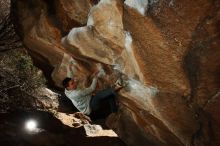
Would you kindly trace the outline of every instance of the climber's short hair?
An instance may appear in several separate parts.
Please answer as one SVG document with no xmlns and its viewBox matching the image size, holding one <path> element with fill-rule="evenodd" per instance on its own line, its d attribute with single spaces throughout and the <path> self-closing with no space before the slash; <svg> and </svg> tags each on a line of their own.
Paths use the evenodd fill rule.
<svg viewBox="0 0 220 146">
<path fill-rule="evenodd" d="M 69 81 L 73 80 L 72 79 L 68 77 L 66 77 L 62 82 L 63 87 L 66 88 L 69 86 Z"/>
</svg>

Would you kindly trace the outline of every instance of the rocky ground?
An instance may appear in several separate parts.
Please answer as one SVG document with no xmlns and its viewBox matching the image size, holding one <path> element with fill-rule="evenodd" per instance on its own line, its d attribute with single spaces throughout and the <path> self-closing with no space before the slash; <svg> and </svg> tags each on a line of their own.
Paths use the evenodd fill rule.
<svg viewBox="0 0 220 146">
<path fill-rule="evenodd" d="M 61 121 L 54 117 L 51 113 L 40 111 L 33 111 L 29 112 L 25 111 L 18 111 L 10 113 L 0 114 L 0 144 L 2 146 L 74 146 L 104 146 L 102 145 L 109 146 L 126 146 L 119 138 L 114 136 L 112 137 L 101 135 L 94 137 L 89 137 L 87 136 L 83 127 L 77 128 L 73 128 L 63 124 Z M 30 119 L 35 119 L 38 123 L 37 129 L 33 132 L 28 131 L 25 127 L 25 123 Z"/>
</svg>

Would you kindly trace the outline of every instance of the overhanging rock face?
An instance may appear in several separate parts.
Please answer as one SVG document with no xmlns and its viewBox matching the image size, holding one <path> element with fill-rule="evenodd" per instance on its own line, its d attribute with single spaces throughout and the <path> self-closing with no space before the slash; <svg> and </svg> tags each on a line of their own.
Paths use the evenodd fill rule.
<svg viewBox="0 0 220 146">
<path fill-rule="evenodd" d="M 154 1 L 148 0 L 144 1 L 120 0 L 102 0 L 96 5 L 97 1 L 81 0 L 61 0 L 53 1 L 37 0 L 33 1 L 21 0 L 17 0 L 13 2 L 13 8 L 17 15 L 18 25 L 19 31 L 23 37 L 23 40 L 32 55 L 40 64 L 49 66 L 54 68 L 52 75 L 54 81 L 59 87 L 61 80 L 67 76 L 77 76 L 80 81 L 80 86 L 85 86 L 89 83 L 91 74 L 97 70 L 102 63 L 108 75 L 99 82 L 100 89 L 110 85 L 121 75 L 127 87 L 120 92 L 120 108 L 118 113 L 110 116 L 107 122 L 128 145 L 171 146 L 216 146 L 220 145 L 220 120 L 219 116 L 220 110 L 220 104 L 219 100 L 220 96 L 220 37 L 219 33 L 220 11 L 220 1 L 199 0 L 193 1 L 187 0 L 171 1 L 160 0 Z"/>
</svg>

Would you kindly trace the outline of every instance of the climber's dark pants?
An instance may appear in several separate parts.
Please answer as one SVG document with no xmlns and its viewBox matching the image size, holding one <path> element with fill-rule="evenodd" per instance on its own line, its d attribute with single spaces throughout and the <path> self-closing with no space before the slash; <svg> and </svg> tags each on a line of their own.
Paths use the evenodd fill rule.
<svg viewBox="0 0 220 146">
<path fill-rule="evenodd" d="M 90 102 L 90 106 L 92 110 L 92 112 L 94 112 L 100 109 L 104 104 L 105 103 L 107 103 L 110 107 L 111 112 L 117 112 L 117 107 L 115 99 L 116 98 L 116 94 L 114 90 L 115 89 L 109 88 L 104 90 L 103 90 L 95 94 L 92 98 Z"/>
</svg>

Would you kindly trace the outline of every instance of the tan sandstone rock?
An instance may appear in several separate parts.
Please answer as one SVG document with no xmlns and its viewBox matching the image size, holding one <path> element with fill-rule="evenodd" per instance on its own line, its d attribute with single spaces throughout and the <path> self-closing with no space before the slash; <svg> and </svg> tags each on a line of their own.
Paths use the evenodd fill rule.
<svg viewBox="0 0 220 146">
<path fill-rule="evenodd" d="M 102 64 L 107 74 L 108 75 L 99 82 L 99 89 L 109 86 L 116 80 L 118 76 L 122 76 L 122 81 L 126 86 L 120 93 L 119 101 L 120 105 L 119 112 L 110 116 L 107 122 L 128 145 L 173 146 L 219 146 L 219 127 L 220 121 L 218 117 L 219 112 L 220 70 L 220 52 L 219 48 L 220 40 L 219 33 L 220 5 L 219 1 L 199 0 L 194 1 L 186 0 L 172 0 L 168 1 L 162 0 L 146 0 L 140 1 L 124 0 L 102 0 L 98 3 L 84 0 L 80 1 L 68 1 L 60 0 L 55 3 L 50 5 L 41 0 L 37 0 L 32 3 L 25 3 L 24 1 L 18 0 L 15 4 L 18 15 L 20 31 L 23 36 L 24 42 L 35 59 L 41 63 L 54 68 L 52 75 L 55 83 L 59 85 L 62 79 L 67 76 L 77 75 L 83 87 L 90 83 L 90 77 L 93 72 L 98 69 L 98 63 Z"/>
</svg>

